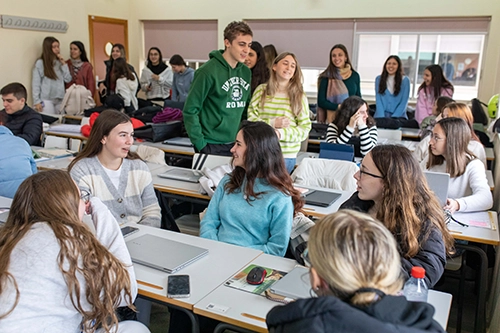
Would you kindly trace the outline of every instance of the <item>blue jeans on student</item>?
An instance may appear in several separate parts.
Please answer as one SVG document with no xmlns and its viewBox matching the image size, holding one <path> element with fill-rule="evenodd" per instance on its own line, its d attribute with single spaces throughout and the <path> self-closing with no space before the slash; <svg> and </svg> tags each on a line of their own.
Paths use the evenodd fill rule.
<svg viewBox="0 0 500 333">
<path fill-rule="evenodd" d="M 296 158 L 284 158 L 285 164 L 285 166 L 287 170 L 290 174 L 292 173 L 295 167 L 296 162 Z"/>
</svg>

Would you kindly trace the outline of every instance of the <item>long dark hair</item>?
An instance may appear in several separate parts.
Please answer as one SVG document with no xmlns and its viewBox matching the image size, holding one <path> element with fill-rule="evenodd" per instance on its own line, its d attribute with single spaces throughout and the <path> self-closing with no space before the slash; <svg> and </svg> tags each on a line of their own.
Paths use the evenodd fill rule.
<svg viewBox="0 0 500 333">
<path fill-rule="evenodd" d="M 339 76 L 339 68 L 338 68 L 334 65 L 332 60 L 332 56 L 331 56 L 334 49 L 341 49 L 344 53 L 346 57 L 346 62 L 344 63 L 350 65 L 351 68 L 354 72 L 354 69 L 350 61 L 349 55 L 346 47 L 342 44 L 335 44 L 331 49 L 329 53 L 329 64 L 327 68 L 319 75 L 319 79 L 326 77 L 326 78 L 331 79 L 337 79 Z"/>
<path fill-rule="evenodd" d="M 432 80 L 429 87 L 433 89 L 434 94 L 434 98 L 441 96 L 441 90 L 442 88 L 454 90 L 453 86 L 445 77 L 441 66 L 433 64 L 424 68 L 431 73 Z M 425 81 L 419 86 L 418 92 L 423 89 L 425 93 L 426 86 Z"/>
<path fill-rule="evenodd" d="M 387 89 L 387 78 L 389 75 L 387 69 L 386 70 L 387 63 L 389 60 L 394 59 L 398 64 L 398 68 L 395 74 L 395 79 L 394 94 L 395 96 L 399 94 L 404 74 L 404 72 L 401 60 L 397 55 L 392 55 L 387 58 L 387 59 L 384 64 L 383 69 L 380 80 L 378 92 L 381 94 L 385 94 L 385 90 Z"/>
<path fill-rule="evenodd" d="M 257 59 L 256 64 L 251 70 L 252 74 L 251 87 L 251 93 L 253 94 L 258 85 L 265 83 L 269 80 L 270 75 L 270 71 L 266 61 L 265 54 L 262 46 L 258 41 L 253 41 L 251 45 L 252 50 L 256 51 Z"/>
<path fill-rule="evenodd" d="M 341 104 L 337 113 L 337 117 L 334 119 L 333 123 L 337 126 L 337 130 L 339 134 L 343 132 L 346 127 L 349 123 L 351 118 L 358 110 L 361 106 L 366 105 L 367 109 L 368 119 L 367 117 L 366 123 L 367 127 L 371 127 L 375 125 L 375 121 L 369 114 L 369 108 L 367 103 L 361 98 L 357 96 L 351 96 L 344 100 Z"/>
<path fill-rule="evenodd" d="M 86 144 L 83 149 L 69 165 L 67 170 L 70 171 L 75 164 L 80 160 L 84 158 L 89 158 L 98 155 L 102 150 L 103 146 L 101 142 L 104 136 L 108 136 L 113 128 L 120 124 L 131 122 L 130 116 L 115 110 L 109 109 L 103 111 L 97 118 L 91 130 L 91 132 Z M 130 159 L 139 159 L 139 156 L 135 153 L 129 151 L 127 157 Z"/>
<path fill-rule="evenodd" d="M 148 52 L 147 61 L 147 67 L 152 70 L 154 65 L 152 63 L 150 59 L 150 54 L 151 50 L 156 50 L 159 54 L 159 65 L 162 64 L 163 64 L 166 69 L 168 67 L 163 59 L 162 53 L 160 49 L 157 47 L 151 47 Z"/>
<path fill-rule="evenodd" d="M 89 62 L 84 45 L 82 42 L 78 41 L 74 41 L 69 44 L 75 45 L 78 49 L 79 49 L 81 53 L 80 58 L 81 61 L 85 62 Z"/>
<path fill-rule="evenodd" d="M 272 127 L 263 122 L 256 122 L 244 121 L 240 127 L 246 147 L 244 162 L 245 168 L 237 166 L 230 175 L 230 180 L 225 184 L 225 189 L 228 193 L 232 193 L 241 191 L 246 195 L 248 203 L 259 198 L 265 193 L 254 191 L 255 178 L 264 178 L 267 183 L 287 195 L 291 195 L 295 213 L 299 212 L 304 204 L 300 196 L 300 192 L 293 187 L 292 180 L 286 169 L 283 156 L 277 135 Z"/>
<path fill-rule="evenodd" d="M 135 76 L 131 70 L 130 70 L 129 66 L 124 58 L 117 58 L 114 62 L 113 64 L 111 76 L 111 82 L 113 82 L 116 84 L 117 79 L 124 77 L 129 80 L 133 81 L 135 80 Z"/>
<path fill-rule="evenodd" d="M 57 81 L 57 75 L 54 69 L 54 62 L 58 60 L 57 56 L 52 50 L 52 44 L 55 42 L 60 43 L 55 37 L 49 36 L 44 39 L 42 49 L 42 53 L 41 58 L 43 63 L 44 71 L 44 76 Z"/>
</svg>

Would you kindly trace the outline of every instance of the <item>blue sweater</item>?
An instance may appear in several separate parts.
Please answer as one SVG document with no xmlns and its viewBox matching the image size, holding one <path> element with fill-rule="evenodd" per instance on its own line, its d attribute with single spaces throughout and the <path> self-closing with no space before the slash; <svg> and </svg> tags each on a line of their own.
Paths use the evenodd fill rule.
<svg viewBox="0 0 500 333">
<path fill-rule="evenodd" d="M 380 82 L 380 74 L 376 79 L 375 83 L 376 99 L 376 110 L 374 118 L 385 118 L 386 114 L 390 114 L 390 117 L 395 118 L 407 118 L 406 110 L 408 103 L 410 87 L 410 81 L 408 77 L 404 76 L 401 85 L 400 91 L 398 95 L 394 95 L 389 92 L 387 88 L 383 94 L 379 93 L 378 89 Z"/>
<path fill-rule="evenodd" d="M 293 218 L 294 209 L 291 197 L 269 185 L 262 179 L 257 178 L 254 187 L 255 192 L 267 192 L 258 199 L 247 202 L 242 192 L 228 194 L 224 189 L 224 185 L 229 181 L 229 176 L 226 175 L 219 184 L 211 200 L 206 213 L 201 223 L 200 236 L 206 238 L 241 246 L 254 248 L 269 254 L 281 256 L 285 254 L 289 241 Z"/>
<path fill-rule="evenodd" d="M 4 196 L 12 199 L 20 184 L 28 177 L 37 172 L 37 167 L 32 155 L 32 154 L 29 144 L 22 138 L 14 136 L 10 130 L 4 126 L 0 126 L 0 196 Z"/>
</svg>

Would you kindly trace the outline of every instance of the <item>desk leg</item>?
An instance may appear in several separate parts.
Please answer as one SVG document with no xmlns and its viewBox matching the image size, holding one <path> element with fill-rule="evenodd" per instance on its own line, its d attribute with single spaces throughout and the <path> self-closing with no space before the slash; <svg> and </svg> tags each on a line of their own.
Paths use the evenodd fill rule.
<svg viewBox="0 0 500 333">
<path fill-rule="evenodd" d="M 457 244 L 457 248 L 462 248 L 468 251 L 474 252 L 478 254 L 480 258 L 479 285 L 478 297 L 477 301 L 475 318 L 474 333 L 484 333 L 485 331 L 486 318 L 485 311 L 487 279 L 487 272 L 488 260 L 485 251 L 479 247 L 471 245 L 467 245 Z"/>
</svg>

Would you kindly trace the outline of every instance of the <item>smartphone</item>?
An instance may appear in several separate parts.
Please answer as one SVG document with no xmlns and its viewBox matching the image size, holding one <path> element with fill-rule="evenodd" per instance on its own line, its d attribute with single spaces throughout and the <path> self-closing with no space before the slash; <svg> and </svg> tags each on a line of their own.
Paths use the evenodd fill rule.
<svg viewBox="0 0 500 333">
<path fill-rule="evenodd" d="M 190 297 L 190 284 L 189 275 L 170 275 L 168 278 L 167 293 L 167 297 L 172 298 L 186 298 Z"/>
<path fill-rule="evenodd" d="M 128 226 L 124 226 L 126 227 L 121 228 L 122 235 L 125 237 L 134 233 L 140 230 L 139 229 L 139 228 Z"/>
</svg>

